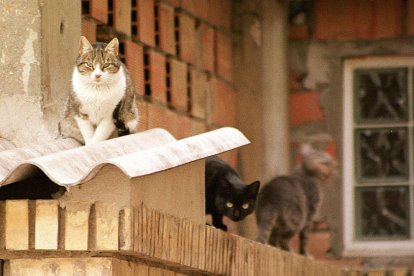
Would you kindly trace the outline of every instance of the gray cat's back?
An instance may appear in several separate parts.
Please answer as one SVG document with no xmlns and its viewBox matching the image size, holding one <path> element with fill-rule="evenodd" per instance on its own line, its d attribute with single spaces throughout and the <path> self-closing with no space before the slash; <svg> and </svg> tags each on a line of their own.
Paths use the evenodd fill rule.
<svg viewBox="0 0 414 276">
<path fill-rule="evenodd" d="M 293 176 L 281 176 L 274 179 L 264 186 L 259 195 L 258 198 L 256 210 L 256 215 L 259 225 L 260 225 L 263 220 L 265 222 L 274 218 L 279 226 L 278 230 L 280 235 L 292 235 L 298 232 L 305 224 L 307 216 L 307 201 L 306 194 L 303 189 L 298 176 L 291 175 Z"/>
</svg>

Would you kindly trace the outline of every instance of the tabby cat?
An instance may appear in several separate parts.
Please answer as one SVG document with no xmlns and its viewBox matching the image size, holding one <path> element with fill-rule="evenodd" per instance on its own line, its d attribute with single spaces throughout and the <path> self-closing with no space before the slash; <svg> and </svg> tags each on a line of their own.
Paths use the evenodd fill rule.
<svg viewBox="0 0 414 276">
<path fill-rule="evenodd" d="M 307 233 L 310 226 L 320 205 L 321 197 L 319 184 L 326 182 L 334 174 L 337 165 L 330 155 L 324 152 L 311 149 L 303 154 L 303 158 L 301 163 L 295 171 L 290 175 L 277 177 L 264 186 L 258 198 L 256 210 L 256 214 L 259 231 L 257 241 L 279 247 L 287 251 L 291 250 L 289 243 L 291 239 L 295 234 L 299 234 L 300 245 L 299 250 L 301 254 L 307 255 Z"/>
<path fill-rule="evenodd" d="M 234 221 L 239 221 L 243 219 L 254 211 L 256 199 L 260 186 L 260 182 L 256 181 L 248 185 L 246 185 L 235 170 L 226 163 L 217 157 L 213 156 L 206 159 L 205 178 L 206 206 L 206 214 L 212 214 L 212 223 L 214 227 L 227 231 L 227 227 L 223 222 L 223 216 L 227 216 Z"/>
<path fill-rule="evenodd" d="M 63 121 L 60 126 L 61 134 L 66 137 L 71 137 L 76 139 L 85 144 L 90 144 L 102 141 L 111 137 L 123 135 L 135 132 L 138 124 L 138 110 L 135 101 L 135 94 L 134 87 L 126 67 L 121 61 L 119 57 L 119 42 L 117 38 L 112 39 L 108 44 L 100 42 L 97 42 L 92 45 L 86 38 L 82 36 L 79 43 L 79 52 L 73 72 L 72 77 L 72 88 L 66 105 L 65 116 Z"/>
</svg>

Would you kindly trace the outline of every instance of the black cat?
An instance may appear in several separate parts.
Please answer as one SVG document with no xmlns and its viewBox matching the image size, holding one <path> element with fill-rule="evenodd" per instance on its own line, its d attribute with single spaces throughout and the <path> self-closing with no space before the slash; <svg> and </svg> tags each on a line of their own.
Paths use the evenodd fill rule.
<svg viewBox="0 0 414 276">
<path fill-rule="evenodd" d="M 234 221 L 239 221 L 243 219 L 254 211 L 256 200 L 260 185 L 260 181 L 256 181 L 248 185 L 246 185 L 235 170 L 219 158 L 215 157 L 210 157 L 206 159 L 205 183 L 206 195 L 206 214 L 212 214 L 212 223 L 214 227 L 227 231 L 227 226 L 223 224 L 223 216 L 227 216 Z"/>
</svg>

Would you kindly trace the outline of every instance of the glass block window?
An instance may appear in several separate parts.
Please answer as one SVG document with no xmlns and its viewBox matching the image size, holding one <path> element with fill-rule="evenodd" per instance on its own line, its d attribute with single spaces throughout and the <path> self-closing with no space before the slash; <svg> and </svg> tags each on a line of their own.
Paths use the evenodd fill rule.
<svg viewBox="0 0 414 276">
<path fill-rule="evenodd" d="M 414 93 L 413 89 L 414 77 L 414 58 L 384 57 L 347 60 L 344 64 L 344 133 L 343 137 L 344 151 L 344 240 L 345 254 L 370 256 L 377 255 L 400 255 L 405 252 L 409 255 L 414 255 L 414 228 L 412 224 L 414 216 L 414 153 L 413 149 L 414 137 Z M 391 251 L 379 251 L 375 249 L 386 249 Z"/>
</svg>

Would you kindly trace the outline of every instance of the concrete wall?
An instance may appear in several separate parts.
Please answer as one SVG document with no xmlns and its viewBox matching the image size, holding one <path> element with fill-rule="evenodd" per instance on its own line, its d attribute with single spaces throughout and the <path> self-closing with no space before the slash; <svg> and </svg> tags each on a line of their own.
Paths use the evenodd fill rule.
<svg viewBox="0 0 414 276">
<path fill-rule="evenodd" d="M 188 219 L 196 223 L 203 224 L 205 221 L 205 209 L 204 176 L 205 160 L 199 160 L 170 169 L 152 174 L 130 179 L 119 169 L 114 166 L 106 166 L 91 180 L 82 184 L 70 188 L 69 192 L 65 193 L 60 199 L 62 201 L 78 201 L 93 202 L 98 201 L 102 202 L 113 203 L 119 206 L 138 206 L 143 205 L 149 208 L 160 211 L 166 214 Z"/>
<path fill-rule="evenodd" d="M 249 146 L 241 149 L 239 169 L 247 182 L 259 179 L 263 185 L 275 176 L 288 173 L 290 167 L 288 111 L 287 75 L 286 38 L 286 7 L 282 1 L 275 1 L 234 1 L 233 22 L 236 40 L 234 46 L 235 82 L 238 92 L 238 128 L 253 142 Z M 255 238 L 256 228 L 254 217 L 250 216 L 238 229 L 242 234 L 251 238 Z"/>
<path fill-rule="evenodd" d="M 17 1 L 7 0 L 0 3 L 0 9 L 2 13 L 0 24 L 3 39 L 0 43 L 0 75 L 3 79 L 0 83 L 0 136 L 13 142 L 17 145 L 25 145 L 31 143 L 50 140 L 56 137 L 58 133 L 58 121 L 63 112 L 64 102 L 70 87 L 70 77 L 73 63 L 77 52 L 80 33 L 80 1 L 63 0 L 59 1 L 48 0 L 44 1 Z"/>
</svg>

